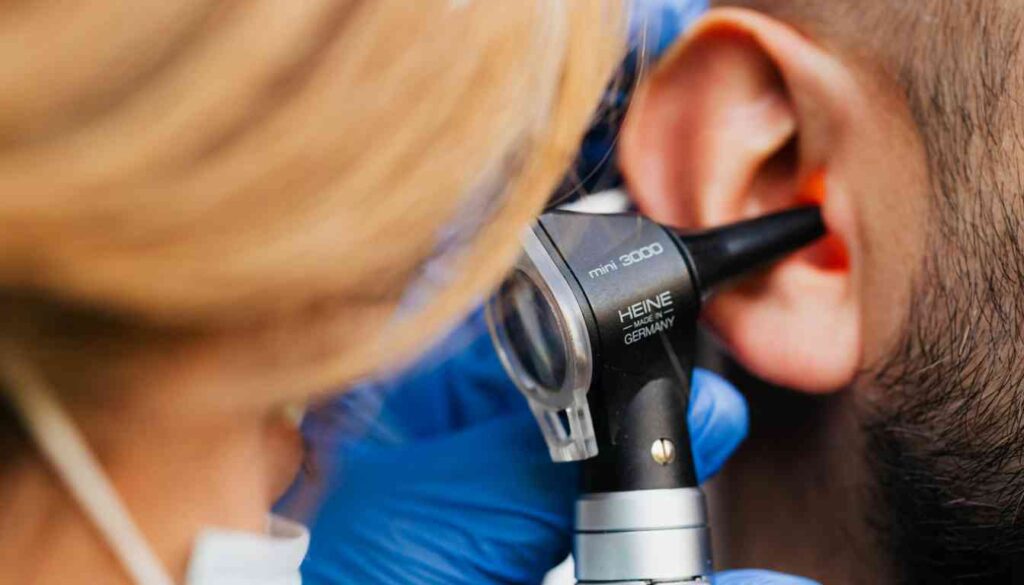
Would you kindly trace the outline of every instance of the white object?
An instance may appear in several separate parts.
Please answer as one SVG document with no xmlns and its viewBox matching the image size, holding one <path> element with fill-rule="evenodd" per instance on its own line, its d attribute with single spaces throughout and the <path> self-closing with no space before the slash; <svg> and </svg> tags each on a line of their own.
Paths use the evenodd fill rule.
<svg viewBox="0 0 1024 585">
<path fill-rule="evenodd" d="M 575 568 L 572 556 L 568 556 L 563 562 L 548 573 L 542 585 L 575 585 Z"/>
</svg>

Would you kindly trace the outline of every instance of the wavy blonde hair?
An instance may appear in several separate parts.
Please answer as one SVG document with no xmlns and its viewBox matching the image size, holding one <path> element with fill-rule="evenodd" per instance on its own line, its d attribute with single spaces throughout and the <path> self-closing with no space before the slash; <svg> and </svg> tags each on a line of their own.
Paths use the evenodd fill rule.
<svg viewBox="0 0 1024 585">
<path fill-rule="evenodd" d="M 269 389 L 317 389 L 351 380 L 415 352 L 497 283 L 517 253 L 517 235 L 538 212 L 570 162 L 624 47 L 623 9 L 619 0 L 268 0 L 245 2 L 202 0 L 105 0 L 101 2 L 19 3 L 0 16 L 0 317 L 6 335 L 84 369 L 145 361 L 147 354 L 198 346 L 223 348 L 225 359 Z M 421 281 L 425 263 L 434 258 L 447 227 L 462 224 L 458 245 L 442 258 L 447 276 L 424 301 L 398 311 L 409 287 Z"/>
</svg>

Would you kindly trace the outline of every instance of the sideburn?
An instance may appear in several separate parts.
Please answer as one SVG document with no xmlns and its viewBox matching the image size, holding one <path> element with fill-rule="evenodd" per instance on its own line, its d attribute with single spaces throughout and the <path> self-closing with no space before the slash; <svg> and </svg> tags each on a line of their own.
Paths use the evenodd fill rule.
<svg viewBox="0 0 1024 585">
<path fill-rule="evenodd" d="M 1005 245 L 1017 237 L 998 228 L 1012 223 L 985 223 L 993 228 L 987 233 L 958 234 L 932 241 L 928 249 L 938 251 L 928 261 L 917 284 L 903 334 L 885 362 L 867 374 L 872 400 L 863 418 L 869 464 L 876 479 L 871 520 L 897 568 L 901 583 L 1024 583 L 1024 375 L 1021 333 L 1024 299 L 1019 287 L 1024 256 Z"/>
</svg>

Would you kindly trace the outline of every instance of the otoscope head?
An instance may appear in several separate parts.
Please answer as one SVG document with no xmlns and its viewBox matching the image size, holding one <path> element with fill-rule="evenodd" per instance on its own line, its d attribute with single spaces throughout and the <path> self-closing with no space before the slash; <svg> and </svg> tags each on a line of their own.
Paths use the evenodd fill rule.
<svg viewBox="0 0 1024 585">
<path fill-rule="evenodd" d="M 704 583 L 713 570 L 707 512 L 694 469 L 687 418 L 696 341 L 697 319 L 703 298 L 726 281 L 760 267 L 813 241 L 825 232 L 818 208 L 802 208 L 705 232 L 683 234 L 635 214 L 589 215 L 555 211 L 544 215 L 524 238 L 524 252 L 514 272 L 488 305 L 488 320 L 503 364 L 527 398 L 556 461 L 586 460 L 583 466 L 583 493 L 577 502 L 574 553 L 579 584 Z"/>
<path fill-rule="evenodd" d="M 621 480 L 624 485 L 602 485 L 606 489 L 651 486 L 665 487 L 694 480 L 687 436 L 679 422 L 685 415 L 696 325 L 701 302 L 721 284 L 804 246 L 825 233 L 820 212 L 817 207 L 803 207 L 712 230 L 686 233 L 657 224 L 637 214 L 594 215 L 556 211 L 543 215 L 523 239 L 524 252 L 515 270 L 488 305 L 488 318 L 502 362 L 529 401 L 556 462 L 599 458 L 590 467 L 601 470 L 593 476 Z M 678 455 L 670 465 L 649 465 L 653 440 L 672 439 Z M 652 423 L 658 413 L 663 413 L 664 429 Z M 630 457 L 611 457 L 615 451 L 628 452 Z"/>
<path fill-rule="evenodd" d="M 691 262 L 698 289 L 704 298 L 713 293 L 719 285 L 746 274 L 795 251 L 825 235 L 825 227 L 819 206 L 805 206 L 707 231 L 687 234 L 678 232 L 680 246 L 684 249 Z"/>
</svg>

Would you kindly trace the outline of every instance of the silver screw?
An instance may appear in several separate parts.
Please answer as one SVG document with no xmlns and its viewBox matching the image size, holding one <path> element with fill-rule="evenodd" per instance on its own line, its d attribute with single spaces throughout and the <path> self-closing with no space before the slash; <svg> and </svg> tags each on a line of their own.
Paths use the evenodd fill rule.
<svg viewBox="0 0 1024 585">
<path fill-rule="evenodd" d="M 668 439 L 663 438 L 654 441 L 651 447 L 651 455 L 654 461 L 661 466 L 665 466 L 671 463 L 675 460 L 676 452 L 674 443 Z"/>
</svg>

